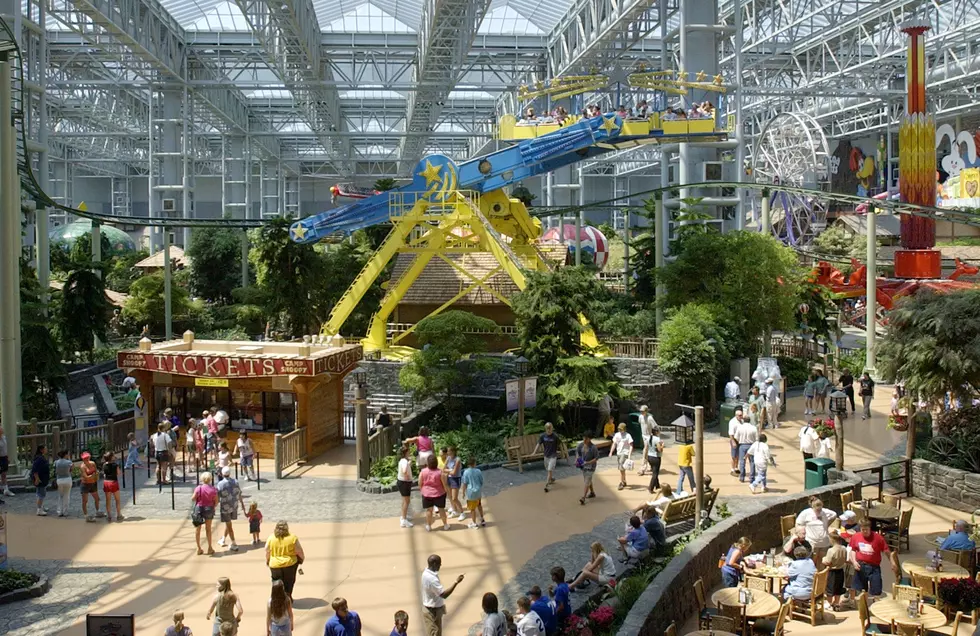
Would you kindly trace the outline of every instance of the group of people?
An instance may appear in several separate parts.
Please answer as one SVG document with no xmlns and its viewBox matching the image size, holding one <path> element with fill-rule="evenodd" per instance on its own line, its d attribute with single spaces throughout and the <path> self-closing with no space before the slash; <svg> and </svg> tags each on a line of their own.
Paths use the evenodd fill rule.
<svg viewBox="0 0 980 636">
<path fill-rule="evenodd" d="M 200 482 L 191 494 L 192 508 L 191 520 L 194 527 L 198 555 L 206 554 L 201 544 L 201 529 L 205 530 L 207 545 L 207 555 L 214 555 L 212 524 L 217 510 L 220 522 L 224 524 L 222 537 L 217 542 L 219 547 L 228 547 L 231 552 L 239 551 L 234 530 L 234 523 L 237 519 L 239 506 L 249 523 L 249 531 L 253 545 L 258 544 L 261 528 L 262 514 L 255 501 L 246 509 L 240 484 L 231 475 L 231 468 L 226 466 L 219 469 L 220 479 L 215 487 L 212 473 L 206 472 L 200 476 Z"/>
<path fill-rule="evenodd" d="M 743 413 L 760 433 L 766 428 L 780 428 L 778 418 L 782 403 L 775 377 L 767 377 L 761 386 L 757 384 L 752 386 L 746 399 L 742 402 L 741 389 L 741 378 L 736 376 L 724 386 L 724 395 L 727 403 L 742 403 Z"/>
<path fill-rule="evenodd" d="M 101 459 L 102 463 L 101 467 L 96 464 L 89 452 L 85 451 L 81 456 L 79 472 L 82 501 L 82 514 L 88 522 L 93 522 L 98 518 L 104 518 L 108 521 L 123 521 L 121 510 L 119 478 L 120 467 L 112 451 L 105 452 Z M 36 509 L 37 516 L 47 516 L 48 512 L 44 504 L 52 478 L 51 472 L 52 464 L 48 459 L 46 445 L 40 444 L 36 449 L 30 472 L 30 480 L 35 489 Z M 73 481 L 74 462 L 70 459 L 68 450 L 64 449 L 58 452 L 58 457 L 53 463 L 55 483 L 58 495 L 57 517 L 69 517 L 70 500 Z M 98 483 L 100 476 L 103 482 L 102 490 L 105 495 L 105 512 L 100 511 L 100 500 L 98 492 Z M 89 513 L 88 504 L 89 495 L 94 498 L 94 515 Z M 112 507 L 115 503 L 115 515 L 113 518 Z M 9 491 L 4 494 L 13 496 Z"/>
<path fill-rule="evenodd" d="M 746 419 L 742 408 L 737 406 L 728 426 L 728 434 L 731 452 L 731 474 L 739 476 L 740 482 L 745 483 L 747 479 L 751 493 L 768 492 L 767 472 L 770 465 L 775 465 L 775 461 L 768 443 L 767 435 L 761 432 L 758 425 Z"/>
</svg>

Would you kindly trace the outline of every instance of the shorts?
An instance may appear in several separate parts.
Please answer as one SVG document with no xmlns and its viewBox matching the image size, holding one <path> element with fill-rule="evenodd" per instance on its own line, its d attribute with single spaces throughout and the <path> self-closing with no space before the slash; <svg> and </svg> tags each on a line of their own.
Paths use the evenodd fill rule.
<svg viewBox="0 0 980 636">
<path fill-rule="evenodd" d="M 119 492 L 119 486 L 118 481 L 110 480 L 103 480 L 103 491 L 108 494 L 109 493 L 115 493 Z"/>
<path fill-rule="evenodd" d="M 240 465 L 245 468 L 251 468 L 253 464 L 253 459 L 254 455 L 245 455 L 240 457 Z"/>
<path fill-rule="evenodd" d="M 827 583 L 827 593 L 832 596 L 844 595 L 845 591 L 844 578 L 845 580 L 845 572 L 843 568 L 839 569 L 829 569 Z"/>
<path fill-rule="evenodd" d="M 482 499 L 467 499 L 466 506 L 468 511 L 473 511 L 478 509 L 481 504 Z"/>
<path fill-rule="evenodd" d="M 97 482 L 81 482 L 81 492 L 87 494 L 98 494 L 98 486 Z"/>
<path fill-rule="evenodd" d="M 38 485 L 40 486 L 35 486 L 36 494 L 37 499 L 43 500 L 46 495 L 46 485 Z"/>
<path fill-rule="evenodd" d="M 198 511 L 201 516 L 204 520 L 209 521 L 213 519 L 215 510 L 213 506 L 198 506 Z"/>
<path fill-rule="evenodd" d="M 608 585 L 612 577 L 607 576 L 603 574 L 598 574 L 598 583 L 602 585 Z"/>
<path fill-rule="evenodd" d="M 630 455 L 617 455 L 617 464 L 620 471 L 625 470 L 626 462 L 630 459 Z"/>
<path fill-rule="evenodd" d="M 2 456 L 0 459 L 0 474 L 7 474 L 9 467 L 9 456 Z"/>
<path fill-rule="evenodd" d="M 237 520 L 237 508 L 234 508 L 229 511 L 220 511 L 220 521 L 227 523 Z"/>
<path fill-rule="evenodd" d="M 738 458 L 738 446 L 736 443 L 734 446 L 730 440 L 730 448 L 731 458 L 736 459 Z"/>
<path fill-rule="evenodd" d="M 261 521 L 257 519 L 249 521 L 249 532 L 252 534 L 259 534 L 260 530 Z"/>
<path fill-rule="evenodd" d="M 591 486 L 593 482 L 595 471 L 593 470 L 583 470 L 583 479 L 585 484 Z"/>
<path fill-rule="evenodd" d="M 624 547 L 626 555 L 630 558 L 639 558 L 643 554 L 631 545 L 625 545 Z"/>
<path fill-rule="evenodd" d="M 170 462 L 170 456 L 169 451 L 163 450 L 165 451 L 156 451 L 155 456 L 158 463 Z"/>
<path fill-rule="evenodd" d="M 447 477 L 447 482 L 450 489 L 454 489 L 458 490 L 461 486 L 461 477 Z"/>
<path fill-rule="evenodd" d="M 418 456 L 418 466 L 421 468 L 427 466 L 427 459 L 433 455 L 433 451 L 419 451 Z"/>
<path fill-rule="evenodd" d="M 410 497 L 413 485 L 412 481 L 397 480 L 397 485 L 398 491 L 402 497 Z"/>
<path fill-rule="evenodd" d="M 437 497 L 422 497 L 423 509 L 428 509 L 434 507 L 438 508 L 441 510 L 445 509 L 446 499 L 446 495 L 445 493 Z"/>
<path fill-rule="evenodd" d="M 553 457 L 544 457 L 544 466 L 547 471 L 552 471 L 555 469 L 557 462 L 557 456 Z"/>
<path fill-rule="evenodd" d="M 853 590 L 860 591 L 869 590 L 871 596 L 880 596 L 882 593 L 882 582 L 880 566 L 876 566 L 868 564 L 860 564 L 860 566 L 855 572 L 852 578 L 851 586 Z"/>
</svg>

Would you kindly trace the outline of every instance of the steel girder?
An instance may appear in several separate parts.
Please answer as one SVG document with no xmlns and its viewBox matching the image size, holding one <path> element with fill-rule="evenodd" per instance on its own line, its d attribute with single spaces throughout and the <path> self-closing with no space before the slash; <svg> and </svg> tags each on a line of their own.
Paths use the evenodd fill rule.
<svg viewBox="0 0 980 636">
<path fill-rule="evenodd" d="M 311 0 L 278 0 L 272 3 L 265 0 L 235 0 L 237 6 L 241 9 L 253 32 L 265 48 L 269 64 L 276 72 L 292 95 L 312 130 L 317 134 L 324 149 L 333 159 L 340 174 L 353 175 L 354 167 L 347 159 L 345 145 L 342 139 L 330 135 L 335 131 L 342 131 L 344 126 L 340 111 L 337 87 L 317 85 L 323 80 L 332 80 L 332 74 L 326 61 L 321 55 L 321 32 Z"/>
<path fill-rule="evenodd" d="M 422 157 L 429 133 L 436 124 L 447 98 L 464 71 L 469 51 L 476 33 L 490 6 L 490 0 L 424 0 L 421 25 L 418 43 L 418 58 L 414 79 L 423 87 L 408 96 L 406 108 L 406 131 L 408 135 L 400 140 L 399 156 L 403 170 L 410 171 Z"/>
</svg>

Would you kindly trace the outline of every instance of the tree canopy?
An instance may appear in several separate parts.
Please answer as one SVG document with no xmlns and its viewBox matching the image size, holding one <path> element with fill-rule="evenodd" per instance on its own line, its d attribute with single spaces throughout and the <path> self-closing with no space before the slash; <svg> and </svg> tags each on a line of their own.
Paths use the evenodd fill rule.
<svg viewBox="0 0 980 636">
<path fill-rule="evenodd" d="M 728 342 L 723 328 L 718 325 L 713 309 L 701 304 L 691 303 L 672 311 L 661 326 L 658 349 L 658 362 L 661 370 L 671 377 L 681 381 L 687 388 L 696 389 L 710 386 L 717 374 L 728 361 Z"/>
<path fill-rule="evenodd" d="M 212 302 L 229 303 L 233 300 L 232 291 L 241 284 L 240 268 L 236 266 L 240 262 L 243 236 L 241 230 L 231 228 L 221 227 L 219 228 L 202 228 L 194 230 L 186 253 L 191 263 L 189 279 L 190 288 L 193 294 Z"/>
<path fill-rule="evenodd" d="M 887 337 L 879 346 L 878 368 L 886 380 L 903 382 L 907 391 L 933 403 L 941 403 L 947 392 L 969 404 L 980 387 L 980 290 L 974 289 L 944 293 L 921 289 L 914 296 L 902 298 L 890 313 Z"/>
<path fill-rule="evenodd" d="M 130 285 L 130 294 L 121 312 L 121 322 L 132 332 L 139 333 L 144 326 L 148 326 L 152 334 L 161 335 L 165 333 L 165 305 L 164 292 L 165 282 L 163 272 L 154 272 L 141 277 Z M 174 317 L 187 315 L 191 308 L 188 292 L 181 284 L 171 284 L 171 310 Z"/>
<path fill-rule="evenodd" d="M 80 267 L 69 273 L 61 293 L 59 328 L 65 345 L 70 352 L 78 351 L 86 354 L 89 359 L 94 348 L 94 339 L 106 340 L 111 307 L 109 300 L 105 292 L 105 285 L 96 272 L 88 268 Z"/>
</svg>

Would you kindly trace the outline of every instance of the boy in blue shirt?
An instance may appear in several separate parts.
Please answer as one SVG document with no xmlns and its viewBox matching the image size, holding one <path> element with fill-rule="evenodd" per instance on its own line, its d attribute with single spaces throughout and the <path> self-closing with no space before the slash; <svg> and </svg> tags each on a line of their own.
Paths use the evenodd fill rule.
<svg viewBox="0 0 980 636">
<path fill-rule="evenodd" d="M 486 521 L 482 505 L 482 496 L 483 478 L 482 471 L 476 467 L 476 460 L 475 456 L 471 456 L 468 460 L 468 467 L 463 473 L 461 478 L 463 494 L 466 500 L 467 511 L 469 511 L 471 516 L 471 520 L 468 526 L 471 529 L 486 525 Z M 477 524 L 477 511 L 480 518 L 479 526 Z"/>
<path fill-rule="evenodd" d="M 557 623 L 555 615 L 552 611 L 547 598 L 544 598 L 540 586 L 534 585 L 526 592 L 531 602 L 531 610 L 538 614 L 545 627 L 545 632 L 547 636 L 552 636 L 557 633 Z"/>
<path fill-rule="evenodd" d="M 552 580 L 555 584 L 554 593 L 554 601 L 556 606 L 555 615 L 557 622 L 559 628 L 563 628 L 571 613 L 570 604 L 570 590 L 568 585 L 565 580 L 566 574 L 564 568 L 557 566 L 551 569 L 551 576 Z"/>
<path fill-rule="evenodd" d="M 394 614 L 394 626 L 389 636 L 407 636 L 409 618 L 407 612 L 400 610 Z"/>
<path fill-rule="evenodd" d="M 633 558 L 639 558 L 649 551 L 649 536 L 646 529 L 643 526 L 638 516 L 634 515 L 629 520 L 630 529 L 624 537 L 619 537 L 618 541 L 625 557 L 621 562 L 625 562 Z"/>
<path fill-rule="evenodd" d="M 325 626 L 324 632 L 324 636 L 361 636 L 361 622 L 357 613 L 348 609 L 347 600 L 341 597 L 338 597 L 333 600 L 332 605 L 335 615 L 328 620 Z"/>
</svg>

